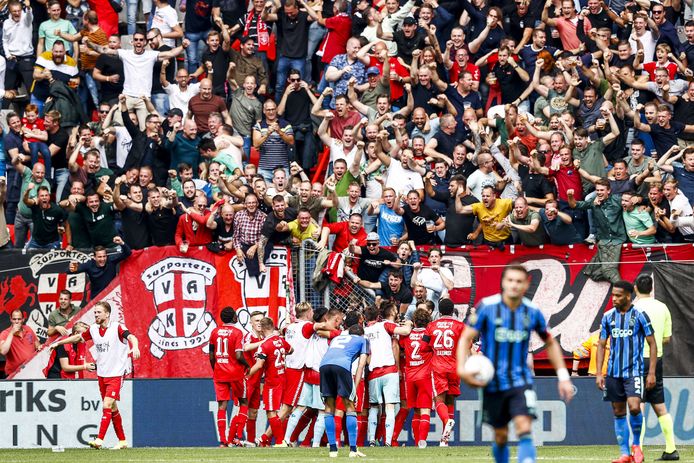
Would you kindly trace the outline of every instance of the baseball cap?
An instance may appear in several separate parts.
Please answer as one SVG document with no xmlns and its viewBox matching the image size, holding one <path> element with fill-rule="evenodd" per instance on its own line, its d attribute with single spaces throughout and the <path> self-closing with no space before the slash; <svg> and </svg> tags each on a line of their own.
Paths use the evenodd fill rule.
<svg viewBox="0 0 694 463">
<path fill-rule="evenodd" d="M 367 76 L 376 75 L 380 75 L 380 71 L 378 67 L 374 66 L 370 66 L 372 67 L 367 68 L 366 73 Z"/>
<path fill-rule="evenodd" d="M 412 16 L 406 16 L 403 21 L 403 24 L 408 25 L 416 25 L 417 23 L 416 19 Z"/>
<path fill-rule="evenodd" d="M 372 241 L 380 241 L 379 235 L 375 232 L 370 232 L 367 236 L 366 242 Z"/>
<path fill-rule="evenodd" d="M 177 116 L 182 117 L 184 116 L 182 110 L 179 108 L 172 108 L 167 112 L 167 116 Z"/>
</svg>

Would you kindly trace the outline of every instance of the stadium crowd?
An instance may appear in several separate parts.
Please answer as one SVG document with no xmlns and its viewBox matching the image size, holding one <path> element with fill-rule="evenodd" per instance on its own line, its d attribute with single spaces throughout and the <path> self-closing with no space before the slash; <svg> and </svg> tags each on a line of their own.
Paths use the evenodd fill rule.
<svg viewBox="0 0 694 463">
<path fill-rule="evenodd" d="M 35 2 L 0 2 L 3 25 L 0 83 L 6 118 L 0 167 L 0 249 L 92 249 L 95 260 L 69 271 L 89 273 L 94 294 L 95 281 L 107 282 L 131 249 L 175 245 L 185 254 L 192 245 L 243 257 L 252 276 L 266 271 L 267 246 L 315 241 L 316 247 L 351 257 L 355 283 L 378 292 L 380 307 L 363 314 L 389 336 L 424 328 L 453 315 L 450 303 L 434 304 L 454 286 L 451 272 L 440 266 L 441 250 L 430 248 L 426 267 L 420 261 L 417 246 L 480 244 L 502 249 L 511 242 L 528 246 L 587 242 L 598 246 L 590 278 L 617 282 L 621 244 L 694 242 L 694 26 L 691 2 L 568 0 L 487 0 L 285 1 L 196 0 L 193 5 L 159 0 L 144 3 L 145 28 L 137 24 L 137 2 L 82 0 Z M 315 319 L 309 305 L 303 325 L 328 337 L 343 315 L 330 312 Z M 385 404 L 386 444 L 392 440 L 397 401 Z M 453 398 L 444 392 L 435 409 L 446 424 Z M 280 406 L 275 411 L 296 428 L 302 416 Z M 119 35 L 118 12 L 127 5 L 127 39 Z M 273 328 L 253 321 L 257 344 Z M 67 294 L 60 308 L 65 319 L 72 308 Z M 407 398 L 404 408 L 430 409 Z M 359 420 L 375 420 L 366 406 Z M 318 396 L 315 392 L 304 399 L 309 409 Z M 119 245 L 122 251 L 109 257 L 107 252 Z M 375 440 L 376 428 L 369 427 L 369 440 Z"/>
</svg>

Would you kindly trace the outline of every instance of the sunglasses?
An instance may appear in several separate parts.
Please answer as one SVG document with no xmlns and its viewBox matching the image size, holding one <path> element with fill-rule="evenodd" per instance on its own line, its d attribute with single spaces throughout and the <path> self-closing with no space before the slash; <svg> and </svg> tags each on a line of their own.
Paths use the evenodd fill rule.
<svg viewBox="0 0 694 463">
<path fill-rule="evenodd" d="M 367 243 L 367 245 L 365 246 L 370 247 L 374 247 L 378 246 L 378 243 Z"/>
<path fill-rule="evenodd" d="M 147 43 L 149 43 L 155 40 L 156 37 L 151 37 L 153 38 L 148 38 L 146 39 Z"/>
<path fill-rule="evenodd" d="M 653 16 L 654 15 L 661 14 L 664 12 L 662 10 L 654 11 L 656 10 L 652 11 Z"/>
<path fill-rule="evenodd" d="M 296 83 L 301 81 L 301 79 L 297 78 L 290 78 L 289 81 L 293 83 Z"/>
<path fill-rule="evenodd" d="M 99 110 L 99 113 L 102 114 L 108 114 L 109 112 L 109 110 Z"/>
<path fill-rule="evenodd" d="M 132 38 L 133 42 L 141 42 L 146 41 L 146 39 L 140 38 Z"/>
</svg>

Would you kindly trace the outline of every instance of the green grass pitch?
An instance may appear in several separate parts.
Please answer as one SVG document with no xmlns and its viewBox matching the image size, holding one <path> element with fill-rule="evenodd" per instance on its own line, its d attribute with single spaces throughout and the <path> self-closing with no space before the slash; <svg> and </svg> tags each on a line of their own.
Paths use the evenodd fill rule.
<svg viewBox="0 0 694 463">
<path fill-rule="evenodd" d="M 17 450 L 0 450 L 0 460 L 4 463 L 29 463 L 33 462 L 68 463 L 93 462 L 132 462 L 153 463 L 169 461 L 190 462 L 242 461 L 243 463 L 256 462 L 322 462 L 329 461 L 327 449 L 220 448 L 136 448 L 118 451 L 82 449 L 68 449 L 63 453 L 54 453 L 49 449 Z M 397 461 L 439 463 L 444 461 L 474 463 L 486 463 L 493 462 L 489 447 L 451 447 L 447 448 L 431 447 L 424 449 L 407 447 L 403 448 L 367 448 L 361 449 L 367 456 L 366 461 Z M 618 455 L 618 447 L 614 446 L 547 446 L 538 448 L 538 462 L 609 462 Z M 694 463 L 694 447 L 679 448 L 680 462 Z M 648 463 L 660 457 L 663 448 L 651 446 L 643 449 Z M 338 460 L 347 460 L 348 449 L 340 449 Z M 515 462 L 515 448 L 513 447 L 511 462 Z"/>
</svg>

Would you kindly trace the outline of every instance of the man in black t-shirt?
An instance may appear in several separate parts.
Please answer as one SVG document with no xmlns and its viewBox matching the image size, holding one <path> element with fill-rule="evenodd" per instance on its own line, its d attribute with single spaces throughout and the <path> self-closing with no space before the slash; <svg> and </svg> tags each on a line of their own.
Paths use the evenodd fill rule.
<svg viewBox="0 0 694 463">
<path fill-rule="evenodd" d="M 399 313 L 402 314 L 406 313 L 408 306 L 413 302 L 413 295 L 410 289 L 403 282 L 403 273 L 399 270 L 390 270 L 388 276 L 388 284 L 382 288 L 382 296 L 379 297 L 384 301 L 391 301 L 397 304 L 399 309 Z"/>
<path fill-rule="evenodd" d="M 91 241 L 94 246 L 115 247 L 118 243 L 113 242 L 116 236 L 115 219 L 115 214 L 116 210 L 113 204 L 104 202 L 96 192 L 88 192 L 86 195 L 85 203 L 80 202 L 75 208 L 76 212 L 80 214 L 86 225 Z"/>
<path fill-rule="evenodd" d="M 259 266 L 261 273 L 265 273 L 265 267 L 264 263 L 270 252 L 275 244 L 291 244 L 291 232 L 283 225 L 297 218 L 297 210 L 287 207 L 284 197 L 278 194 L 272 198 L 272 213 L 267 215 L 266 219 L 263 226 L 258 247 L 258 256 Z M 278 231 L 279 228 L 286 231 Z"/>
<path fill-rule="evenodd" d="M 356 283 L 362 286 L 375 288 L 380 287 L 379 278 L 383 270 L 387 264 L 386 261 L 391 262 L 396 261 L 396 256 L 392 253 L 379 247 L 380 240 L 377 233 L 372 232 L 367 235 L 366 246 L 361 246 L 351 243 L 349 247 L 350 252 L 360 257 L 358 266 Z M 376 284 L 376 286 L 371 285 Z"/>
<path fill-rule="evenodd" d="M 474 216 L 459 214 L 456 211 L 456 201 L 460 201 L 464 206 L 473 204 L 480 201 L 471 194 L 467 188 L 467 181 L 465 177 L 461 175 L 453 175 L 450 180 L 448 192 L 438 192 L 432 187 L 431 180 L 433 173 L 429 171 L 425 178 L 425 191 L 431 197 L 437 200 L 448 204 L 445 227 L 445 232 L 444 244 L 447 246 L 455 247 L 470 243 L 467 236 L 474 231 Z"/>
<path fill-rule="evenodd" d="M 29 198 L 30 193 L 34 187 L 33 183 L 30 183 L 27 188 L 22 199 L 27 206 L 31 208 L 33 226 L 31 239 L 28 244 L 29 249 L 61 249 L 61 234 L 64 233 L 64 223 L 67 217 L 66 212 L 56 204 L 50 201 L 50 191 L 48 187 L 44 186 L 39 187 L 36 198 Z"/>
<path fill-rule="evenodd" d="M 62 198 L 63 189 L 65 188 L 69 180 L 68 160 L 69 154 L 68 150 L 69 138 L 69 134 L 67 130 L 61 127 L 61 115 L 57 110 L 46 112 L 44 120 L 44 125 L 48 135 L 47 143 L 51 156 L 52 164 L 56 186 L 55 190 L 56 198 Z"/>
<path fill-rule="evenodd" d="M 233 223 L 234 217 L 234 210 L 232 204 L 226 203 L 219 208 L 215 204 L 211 209 L 211 213 L 208 218 L 206 226 L 213 231 L 213 241 L 208 245 L 208 249 L 214 252 L 233 251 L 234 249 L 232 240 L 234 231 Z"/>
<path fill-rule="evenodd" d="M 417 191 L 411 190 L 406 197 L 407 204 L 403 208 L 404 211 L 403 216 L 409 240 L 413 240 L 416 245 L 424 245 L 435 244 L 436 240 L 436 232 L 443 230 L 445 227 L 445 221 L 434 212 L 430 207 L 425 204 L 421 204 L 421 199 Z"/>
<path fill-rule="evenodd" d="M 98 56 L 93 73 L 94 80 L 101 82 L 101 101 L 113 106 L 118 100 L 118 95 L 123 92 L 123 76 L 124 74 L 123 63 L 118 57 L 104 53 Z M 113 50 L 121 49 L 121 41 L 119 35 L 113 35 L 109 37 L 107 47 Z"/>
<path fill-rule="evenodd" d="M 121 211 L 122 229 L 122 235 L 125 242 L 133 249 L 143 249 L 151 244 L 149 231 L 147 225 L 147 215 L 144 208 L 143 188 L 138 184 L 129 185 L 129 190 L 126 197 L 122 197 L 120 185 L 125 181 L 125 175 L 118 177 L 115 181 L 115 186 L 113 196 L 115 208 Z"/>
<path fill-rule="evenodd" d="M 151 95 L 151 100 L 159 114 L 163 115 L 167 114 L 169 107 L 169 98 L 160 81 L 160 76 L 162 69 L 162 61 L 155 61 L 153 68 L 153 73 Z M 152 50 L 160 52 L 165 52 L 173 49 L 169 46 L 164 44 L 160 30 L 157 28 L 153 28 L 147 31 L 146 37 L 148 44 Z M 169 82 L 174 82 L 174 76 L 175 66 L 166 66 L 166 80 Z"/>
<path fill-rule="evenodd" d="M 202 55 L 200 67 L 190 77 L 196 79 L 202 74 L 207 73 L 207 78 L 212 80 L 213 91 L 214 95 L 226 97 L 226 82 L 227 72 L 230 60 L 229 45 L 226 41 L 222 44 L 223 38 L 221 33 L 213 29 L 208 35 L 206 42 L 207 44 L 207 49 Z"/>
<path fill-rule="evenodd" d="M 279 34 L 279 40 L 277 46 L 277 67 L 275 96 L 278 100 L 283 94 L 289 69 L 297 69 L 303 78 L 307 78 L 305 72 L 305 68 L 308 45 L 309 24 L 310 16 L 304 11 L 299 11 L 298 0 L 286 0 L 283 7 L 275 11 L 273 6 L 263 11 L 262 19 L 267 22 L 276 22 Z"/>
<path fill-rule="evenodd" d="M 165 246 L 175 244 L 175 234 L 179 216 L 177 211 L 178 201 L 175 191 L 169 190 L 169 197 L 162 197 L 162 194 L 157 187 L 148 191 L 148 201 L 145 206 L 145 210 L 147 214 L 147 223 L 152 243 L 155 246 Z"/>
<path fill-rule="evenodd" d="M 294 132 L 294 143 L 295 158 L 304 170 L 308 170 L 313 167 L 317 159 L 316 140 L 313 131 L 311 115 L 311 108 L 317 99 L 305 81 L 301 79 L 301 73 L 296 69 L 291 69 L 288 74 L 286 89 L 277 107 L 278 115 L 283 118 L 291 125 Z"/>
</svg>

